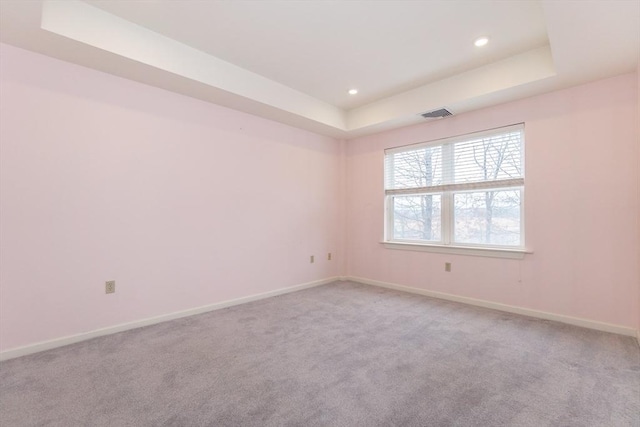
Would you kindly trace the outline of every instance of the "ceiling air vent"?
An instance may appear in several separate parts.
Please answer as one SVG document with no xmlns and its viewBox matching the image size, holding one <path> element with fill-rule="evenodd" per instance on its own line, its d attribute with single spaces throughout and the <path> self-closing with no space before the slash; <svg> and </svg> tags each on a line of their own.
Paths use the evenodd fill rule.
<svg viewBox="0 0 640 427">
<path fill-rule="evenodd" d="M 446 109 L 442 108 L 442 109 L 435 110 L 430 112 L 428 112 L 421 114 L 422 117 L 427 118 L 441 118 L 449 116 L 453 115 L 452 114 L 452 113 Z"/>
</svg>

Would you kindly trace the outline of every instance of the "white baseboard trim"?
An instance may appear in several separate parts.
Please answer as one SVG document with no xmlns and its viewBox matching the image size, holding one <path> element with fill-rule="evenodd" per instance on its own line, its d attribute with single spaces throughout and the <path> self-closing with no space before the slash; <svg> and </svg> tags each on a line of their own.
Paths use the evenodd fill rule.
<svg viewBox="0 0 640 427">
<path fill-rule="evenodd" d="M 640 341 L 640 331 L 633 328 L 568 316 L 514 306 L 483 300 L 416 288 L 380 281 L 358 277 L 348 277 L 348 280 L 355 282 L 422 295 L 435 298 L 457 302 L 512 313 L 541 319 L 550 320 L 596 330 L 634 337 Z"/>
<path fill-rule="evenodd" d="M 271 297 L 294 292 L 334 282 L 340 278 L 338 276 L 329 278 L 305 283 L 262 293 L 225 301 L 182 311 L 170 313 L 150 318 L 142 319 L 78 334 L 41 342 L 0 352 L 0 361 L 6 360 L 68 345 L 98 337 L 151 325 L 172 320 L 204 313 Z"/>
</svg>

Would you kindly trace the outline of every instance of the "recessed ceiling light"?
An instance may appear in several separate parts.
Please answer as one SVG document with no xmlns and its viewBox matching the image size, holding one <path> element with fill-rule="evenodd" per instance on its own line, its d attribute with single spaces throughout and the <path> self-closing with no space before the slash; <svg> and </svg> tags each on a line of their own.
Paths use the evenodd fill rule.
<svg viewBox="0 0 640 427">
<path fill-rule="evenodd" d="M 354 95 L 358 93 L 358 90 L 356 89 L 351 89 L 347 92 L 351 95 Z"/>
<path fill-rule="evenodd" d="M 486 37 L 481 37 L 477 39 L 476 39 L 474 43 L 475 46 L 480 47 L 484 46 L 488 43 L 489 39 Z"/>
</svg>

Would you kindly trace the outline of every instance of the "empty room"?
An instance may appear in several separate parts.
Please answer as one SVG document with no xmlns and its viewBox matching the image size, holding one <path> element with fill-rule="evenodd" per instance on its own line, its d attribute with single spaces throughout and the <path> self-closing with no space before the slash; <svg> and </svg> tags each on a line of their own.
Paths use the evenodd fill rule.
<svg viewBox="0 0 640 427">
<path fill-rule="evenodd" d="M 636 0 L 415 0 L 236 0 L 0 0 L 0 426 L 569 426 L 640 427 L 640 2 Z"/>
</svg>

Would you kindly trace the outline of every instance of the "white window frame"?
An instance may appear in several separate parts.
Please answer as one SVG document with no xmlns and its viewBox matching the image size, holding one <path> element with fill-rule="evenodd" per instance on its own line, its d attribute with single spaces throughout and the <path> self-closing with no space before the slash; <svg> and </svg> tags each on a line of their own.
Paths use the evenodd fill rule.
<svg viewBox="0 0 640 427">
<path fill-rule="evenodd" d="M 393 148 L 385 150 L 385 184 L 384 207 L 385 216 L 383 245 L 387 248 L 394 249 L 458 254 L 479 256 L 520 259 L 532 251 L 525 248 L 525 186 L 524 179 L 525 157 L 524 123 L 513 125 L 448 138 Z M 454 186 L 442 185 L 442 191 L 436 193 L 432 192 L 403 190 L 399 193 L 391 194 L 386 190 L 387 171 L 386 167 L 387 157 L 396 153 L 415 150 L 425 147 L 434 146 L 442 146 L 442 163 L 451 162 L 452 150 L 455 143 L 492 135 L 497 135 L 515 131 L 522 131 L 522 151 L 521 155 L 523 171 L 520 185 L 499 185 L 493 186 L 483 183 L 478 188 L 458 189 L 450 189 Z M 454 194 L 469 192 L 476 192 L 481 189 L 496 191 L 508 189 L 519 189 L 521 193 L 520 200 L 520 246 L 508 246 L 485 244 L 460 244 L 453 241 L 454 231 L 454 221 L 453 204 Z M 441 194 L 441 241 L 433 242 L 421 240 L 395 239 L 392 235 L 394 228 L 394 216 L 392 199 L 396 196 L 419 195 L 424 194 Z M 454 168 L 444 168 L 443 173 L 450 170 Z"/>
</svg>

